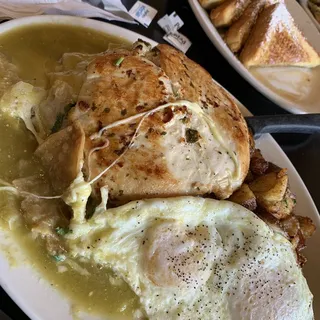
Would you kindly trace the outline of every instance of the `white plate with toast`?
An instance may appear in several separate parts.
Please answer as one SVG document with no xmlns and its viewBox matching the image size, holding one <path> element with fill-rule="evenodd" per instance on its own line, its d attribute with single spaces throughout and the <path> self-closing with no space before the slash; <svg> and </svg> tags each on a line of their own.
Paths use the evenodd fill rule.
<svg viewBox="0 0 320 320">
<path fill-rule="evenodd" d="M 309 68 L 285 66 L 281 67 L 252 67 L 248 69 L 242 64 L 238 58 L 229 48 L 222 38 L 218 30 L 212 23 L 210 19 L 209 14 L 200 4 L 197 0 L 189 0 L 189 3 L 198 21 L 209 38 L 215 46 L 231 65 L 254 87 L 268 98 L 281 107 L 290 112 L 299 114 L 306 113 L 319 113 L 320 109 L 319 98 L 320 66 Z M 320 49 L 320 34 L 315 26 L 306 13 L 295 0 L 285 1 L 286 7 L 294 19 L 295 23 L 301 31 L 307 41 L 315 50 L 319 55 Z"/>
</svg>

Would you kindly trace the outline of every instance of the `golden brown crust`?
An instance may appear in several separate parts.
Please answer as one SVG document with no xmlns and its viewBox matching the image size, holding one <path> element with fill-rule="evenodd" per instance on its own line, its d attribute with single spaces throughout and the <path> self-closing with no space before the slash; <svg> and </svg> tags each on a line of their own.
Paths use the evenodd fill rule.
<svg viewBox="0 0 320 320">
<path fill-rule="evenodd" d="M 261 175 L 265 173 L 268 169 L 269 165 L 269 162 L 264 159 L 259 149 L 255 149 L 251 157 L 250 164 L 250 169 L 253 174 L 257 175 Z"/>
<path fill-rule="evenodd" d="M 251 210 L 255 213 L 273 229 L 282 234 L 290 241 L 294 250 L 296 251 L 298 264 L 302 266 L 307 262 L 301 251 L 306 247 L 306 240 L 312 236 L 316 228 L 311 219 L 307 217 L 298 216 L 293 213 L 296 202 L 294 195 L 288 187 L 287 170 L 279 167 L 272 163 L 268 163 L 263 157 L 259 149 L 255 149 L 252 156 L 250 167 L 251 169 L 248 174 L 246 181 L 228 200 L 238 203 Z M 255 170 L 254 175 L 251 170 Z"/>
<path fill-rule="evenodd" d="M 199 0 L 200 5 L 204 8 L 208 10 L 211 9 L 216 6 L 223 2 L 225 0 Z"/>
<path fill-rule="evenodd" d="M 257 207 L 256 197 L 255 196 L 249 187 L 246 183 L 243 183 L 241 187 L 236 191 L 233 193 L 229 199 L 231 201 L 239 204 L 251 211 L 254 211 Z"/>
<path fill-rule="evenodd" d="M 108 186 L 110 202 L 116 206 L 135 199 L 214 193 L 218 198 L 226 198 L 241 185 L 247 173 L 249 164 L 249 137 L 246 123 L 238 108 L 232 99 L 211 77 L 203 68 L 172 47 L 165 45 L 160 45 L 150 52 L 138 54 L 130 54 L 113 52 L 97 58 L 88 68 L 87 78 L 80 93 L 80 97 L 76 106 L 69 117 L 71 121 L 78 120 L 86 132 L 85 159 L 85 175 L 88 180 L 95 178 L 107 168 L 109 168 L 93 186 L 96 196 L 102 186 Z M 198 113 L 184 105 L 162 109 L 142 119 L 142 113 L 168 102 L 180 101 L 197 102 L 199 110 L 214 123 L 217 133 L 226 141 L 212 142 L 212 132 Z M 126 119 L 126 123 L 106 129 L 100 138 L 92 138 L 91 135 L 108 125 Z M 195 142 L 188 141 L 188 135 L 196 133 L 197 137 Z M 121 66 L 114 63 L 122 57 Z M 127 119 L 138 114 L 134 120 Z M 216 142 L 218 150 L 213 146 Z M 232 172 L 229 176 L 226 172 Z"/>
<path fill-rule="evenodd" d="M 253 0 L 240 17 L 236 22 L 232 24 L 226 33 L 225 40 L 230 49 L 234 52 L 238 52 L 243 46 L 248 38 L 249 34 L 253 27 L 259 14 L 262 10 L 265 4 L 265 0 Z"/>
<path fill-rule="evenodd" d="M 115 164 L 94 186 L 96 194 L 98 193 L 101 186 L 108 185 L 110 205 L 119 205 L 131 201 L 145 198 L 173 196 L 182 194 L 188 190 L 183 190 L 183 188 L 178 180 L 172 177 L 167 165 L 167 161 L 164 156 L 163 143 L 165 137 L 164 133 L 165 131 L 163 119 L 165 111 L 162 111 L 145 120 L 139 130 L 139 147 L 134 147 L 126 150 L 137 127 L 139 120 L 117 127 L 110 129 L 106 134 L 109 144 L 108 148 L 98 151 L 92 156 L 90 168 L 91 170 L 91 177 L 95 177 L 126 151 L 126 155 Z M 141 140 L 145 142 L 140 143 Z"/>
<path fill-rule="evenodd" d="M 210 18 L 215 27 L 225 27 L 229 26 L 239 18 L 242 14 L 245 9 L 249 4 L 251 0 L 227 0 L 216 8 L 212 10 L 210 14 Z"/>
<path fill-rule="evenodd" d="M 87 78 L 81 90 L 77 105 L 70 113 L 69 117 L 71 121 L 81 118 L 81 122 L 87 135 L 96 130 L 98 121 L 103 126 L 128 117 L 135 114 L 152 109 L 172 99 L 172 94 L 171 87 L 167 84 L 169 80 L 162 70 L 142 57 L 133 55 L 113 52 L 97 58 L 88 66 Z M 121 65 L 117 66 L 116 62 L 123 58 Z"/>
<path fill-rule="evenodd" d="M 179 88 L 178 93 L 180 98 L 199 103 L 203 110 L 207 112 L 217 125 L 221 131 L 233 141 L 236 146 L 236 151 L 239 162 L 241 174 L 240 178 L 241 182 L 235 189 L 239 187 L 247 175 L 250 160 L 249 139 L 249 135 L 247 125 L 238 107 L 228 93 L 221 87 L 213 81 L 211 75 L 199 65 L 185 56 L 184 54 L 167 45 L 161 44 L 156 47 L 159 51 L 159 55 L 154 61 L 158 60 L 158 64 L 165 72 L 173 83 Z M 218 197 L 224 198 L 229 195 L 218 194 Z"/>
<path fill-rule="evenodd" d="M 311 238 L 316 229 L 316 228 L 313 222 L 309 217 L 297 216 L 302 234 L 305 239 Z"/>
</svg>

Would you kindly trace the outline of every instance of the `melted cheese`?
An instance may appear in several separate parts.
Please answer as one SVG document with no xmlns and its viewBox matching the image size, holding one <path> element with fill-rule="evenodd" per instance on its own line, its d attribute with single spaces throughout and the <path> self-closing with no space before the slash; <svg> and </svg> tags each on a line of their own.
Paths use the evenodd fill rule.
<svg viewBox="0 0 320 320">
<path fill-rule="evenodd" d="M 191 180 L 187 168 L 191 168 L 192 163 L 184 163 L 185 168 L 181 170 L 181 153 L 187 159 L 195 158 L 205 154 L 204 159 L 197 172 L 189 171 L 194 173 L 192 178 L 200 181 L 204 184 L 209 184 L 212 178 L 218 179 L 221 186 L 228 184 L 230 179 L 239 179 L 240 175 L 240 170 L 238 160 L 236 157 L 234 147 L 227 137 L 222 137 L 213 120 L 202 109 L 198 104 L 185 100 L 182 100 L 171 103 L 166 103 L 146 112 L 137 114 L 110 124 L 102 128 L 98 133 L 91 135 L 91 140 L 96 139 L 101 137 L 104 131 L 133 121 L 140 118 L 141 119 L 134 135 L 123 153 L 111 165 L 90 181 L 91 184 L 96 181 L 101 177 L 115 164 L 119 161 L 133 144 L 137 147 L 141 144 L 146 143 L 146 141 L 136 139 L 142 123 L 147 117 L 156 112 L 169 107 L 187 107 L 193 115 L 191 125 L 200 133 L 203 138 L 203 146 L 189 148 L 185 145 L 179 144 L 178 141 L 185 134 L 179 130 L 187 128 L 179 123 L 178 127 L 175 122 L 170 121 L 167 127 L 169 133 L 166 140 L 166 152 L 165 156 L 169 161 L 169 167 L 172 172 L 173 176 L 184 179 L 186 184 Z M 175 121 L 180 121 L 175 116 Z M 210 169 L 211 174 L 206 173 Z"/>
</svg>

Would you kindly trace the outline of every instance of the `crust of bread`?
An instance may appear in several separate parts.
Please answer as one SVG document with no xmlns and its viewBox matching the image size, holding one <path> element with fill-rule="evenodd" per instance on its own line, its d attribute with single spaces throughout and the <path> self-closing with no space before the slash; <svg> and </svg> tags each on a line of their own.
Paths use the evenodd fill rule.
<svg viewBox="0 0 320 320">
<path fill-rule="evenodd" d="M 210 14 L 210 18 L 212 22 L 215 27 L 225 27 L 229 26 L 238 19 L 249 4 L 251 0 L 227 0 L 216 8 L 212 10 Z"/>
<path fill-rule="evenodd" d="M 234 52 L 237 52 L 242 48 L 248 37 L 250 32 L 254 25 L 260 12 L 262 11 L 265 4 L 265 0 L 253 0 L 240 17 L 236 22 L 232 24 L 226 33 L 225 37 L 225 41 L 233 53 Z"/>
<path fill-rule="evenodd" d="M 212 8 L 217 6 L 223 2 L 225 0 L 199 0 L 200 5 L 205 9 L 208 10 L 212 9 Z"/>
</svg>

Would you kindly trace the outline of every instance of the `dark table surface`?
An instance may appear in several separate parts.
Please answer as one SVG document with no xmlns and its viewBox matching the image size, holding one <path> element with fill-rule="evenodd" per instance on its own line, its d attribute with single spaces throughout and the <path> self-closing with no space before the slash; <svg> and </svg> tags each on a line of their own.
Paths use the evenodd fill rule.
<svg viewBox="0 0 320 320">
<path fill-rule="evenodd" d="M 207 37 L 199 24 L 186 0 L 144 0 L 144 2 L 149 4 L 158 10 L 157 15 L 148 29 L 140 25 L 132 25 L 115 22 L 114 24 L 127 28 L 144 35 L 160 43 L 164 43 L 163 37 L 164 33 L 161 28 L 157 25 L 157 21 L 164 15 L 175 11 L 181 17 L 185 24 L 179 31 L 189 38 L 193 44 L 187 53 L 188 57 L 194 60 L 204 67 L 212 76 L 217 81 L 228 90 L 251 111 L 254 115 L 279 114 L 284 114 L 288 113 L 266 98 L 242 78 L 228 63 L 213 45 Z M 320 209 L 320 189 L 317 184 L 320 174 L 320 134 L 307 135 L 297 134 L 279 134 L 274 136 L 297 170 L 304 181 L 319 211 Z M 14 320 L 25 320 L 29 318 L 23 313 L 6 294 L 3 290 L 0 289 L 0 308 L 9 316 Z M 122 0 L 129 10 L 136 0 Z M 5 320 L 2 316 L 0 312 L 0 320 Z"/>
</svg>

